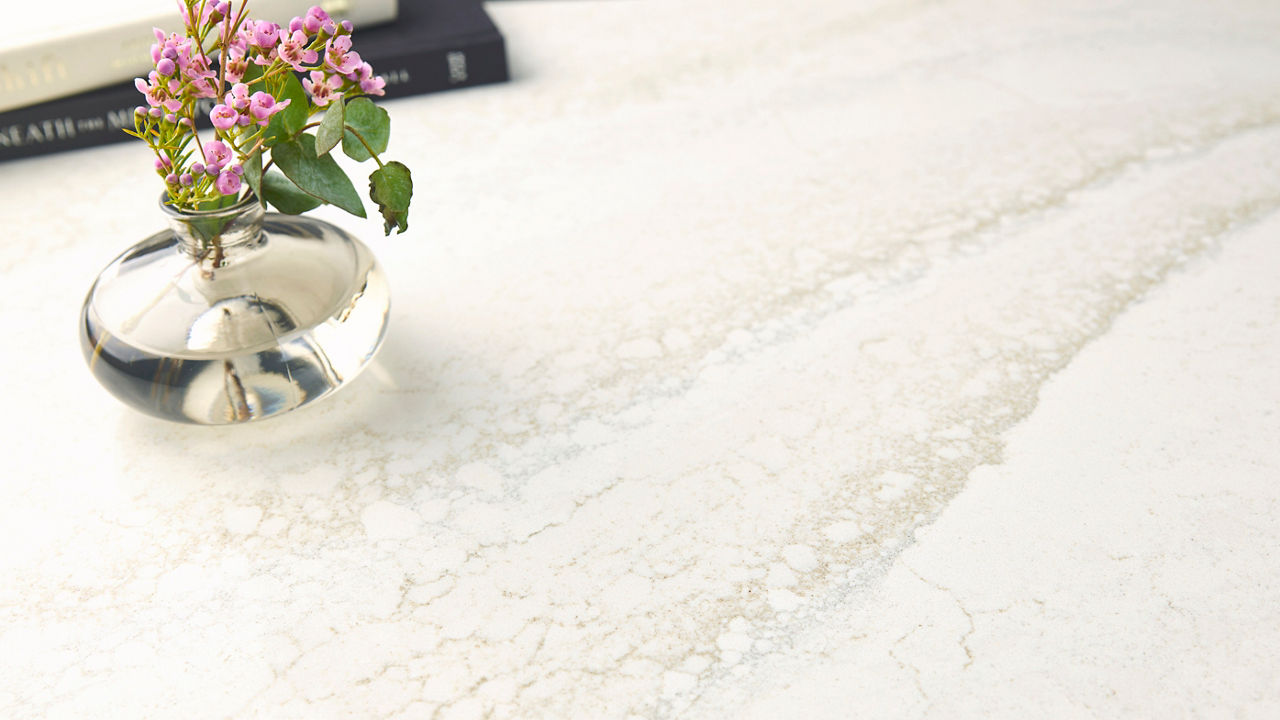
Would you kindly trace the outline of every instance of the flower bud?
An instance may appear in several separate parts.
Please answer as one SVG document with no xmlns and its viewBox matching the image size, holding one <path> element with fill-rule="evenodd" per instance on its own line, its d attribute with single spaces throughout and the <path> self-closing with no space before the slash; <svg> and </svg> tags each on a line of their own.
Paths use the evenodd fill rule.
<svg viewBox="0 0 1280 720">
<path fill-rule="evenodd" d="M 173 173 L 169 173 L 165 178 L 165 182 L 168 184 L 173 185 L 178 183 L 178 179 L 177 175 Z"/>
<path fill-rule="evenodd" d="M 184 173 L 179 176 L 178 180 L 181 185 L 185 187 L 188 187 L 192 185 L 194 181 L 192 174 L 188 173 Z"/>
<path fill-rule="evenodd" d="M 205 172 L 205 165 L 202 163 L 197 161 L 191 165 L 190 172 L 197 175 L 202 174 Z"/>
<path fill-rule="evenodd" d="M 156 70 L 163 76 L 167 77 L 173 74 L 176 69 L 175 63 L 170 58 L 162 58 L 156 65 Z"/>
</svg>

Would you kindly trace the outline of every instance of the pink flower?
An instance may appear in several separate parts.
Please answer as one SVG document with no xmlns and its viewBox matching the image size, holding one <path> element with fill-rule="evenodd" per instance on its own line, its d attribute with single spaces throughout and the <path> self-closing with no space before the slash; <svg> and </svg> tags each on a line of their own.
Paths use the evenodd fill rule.
<svg viewBox="0 0 1280 720">
<path fill-rule="evenodd" d="M 340 75 L 346 75 L 359 68 L 362 62 L 359 54 L 351 51 L 351 37 L 345 35 L 330 39 L 327 44 L 324 64 L 330 71 Z"/>
<path fill-rule="evenodd" d="M 166 87 L 159 82 L 160 78 L 158 73 L 154 71 L 149 76 L 150 83 L 140 78 L 135 78 L 135 88 L 146 97 L 149 106 L 154 107 L 158 107 L 168 95 Z"/>
<path fill-rule="evenodd" d="M 287 107 L 292 101 L 287 99 L 279 103 L 271 94 L 261 91 L 253 94 L 250 99 L 249 112 L 257 121 L 259 125 L 263 126 L 267 125 L 271 116 Z"/>
<path fill-rule="evenodd" d="M 248 68 L 248 59 L 244 51 L 232 48 L 228 52 L 225 67 L 225 81 L 233 83 L 238 83 L 242 80 L 244 75 Z"/>
<path fill-rule="evenodd" d="M 165 112 L 176 113 L 184 106 L 182 100 L 175 97 L 181 89 L 181 83 L 176 79 L 165 80 L 158 71 L 153 70 L 149 75 L 148 82 L 140 78 L 135 78 L 135 88 L 144 95 L 153 111 L 149 113 L 154 117 L 161 117 Z"/>
<path fill-rule="evenodd" d="M 216 129 L 226 131 L 236 124 L 240 114 L 237 111 L 224 104 L 218 104 L 210 111 L 210 119 L 213 125 Z"/>
<path fill-rule="evenodd" d="M 342 87 L 342 78 L 338 76 L 327 76 L 321 71 L 315 70 L 310 72 L 310 78 L 301 80 L 304 88 L 311 96 L 316 105 L 322 107 L 327 105 L 335 98 L 336 92 Z"/>
<path fill-rule="evenodd" d="M 193 55 L 184 60 L 179 55 L 178 67 L 182 69 L 182 77 L 187 78 L 187 82 L 191 85 L 192 94 L 198 97 L 218 97 L 218 91 L 215 86 L 215 79 L 219 75 L 209 68 L 209 59 L 201 55 Z M 228 78 L 230 78 L 230 69 L 228 69 Z"/>
<path fill-rule="evenodd" d="M 241 179 L 239 175 L 229 170 L 219 174 L 215 182 L 215 186 L 222 195 L 231 195 L 237 193 L 241 186 Z"/>
<path fill-rule="evenodd" d="M 151 46 L 151 53 L 152 61 L 158 65 L 165 60 L 175 63 L 178 69 L 185 69 L 193 56 L 199 56 L 192 39 L 174 33 L 167 36 L 160 29 L 152 29 L 158 42 Z M 173 73 L 163 73 L 162 74 L 168 75 Z"/>
<path fill-rule="evenodd" d="M 380 76 L 374 76 L 372 70 L 370 63 L 364 62 L 357 69 L 346 77 L 351 80 L 358 83 L 363 92 L 370 95 L 381 96 L 386 94 L 384 90 L 386 83 L 385 79 Z"/>
<path fill-rule="evenodd" d="M 252 58 L 254 63 L 260 66 L 268 66 L 272 64 L 278 56 L 278 52 L 276 47 L 272 47 L 257 53 Z"/>
<path fill-rule="evenodd" d="M 205 79 L 197 81 L 192 81 L 191 86 L 193 97 L 209 99 L 216 98 L 217 92 L 214 84 L 211 80 Z"/>
<path fill-rule="evenodd" d="M 352 43 L 350 35 L 344 35 L 332 38 L 326 43 L 328 51 L 333 53 L 342 54 L 350 51 Z"/>
<path fill-rule="evenodd" d="M 162 29 L 153 27 L 153 33 L 157 40 L 157 43 L 151 45 L 150 49 L 152 62 L 156 64 L 162 56 L 162 53 L 166 36 Z"/>
<path fill-rule="evenodd" d="M 306 49 L 309 40 L 306 34 L 299 30 L 294 32 L 287 38 L 282 39 L 278 47 L 278 53 L 281 60 L 288 64 L 296 71 L 302 71 L 306 69 L 305 65 L 314 64 L 318 58 L 318 53 L 313 50 Z"/>
<path fill-rule="evenodd" d="M 244 112 L 249 106 L 250 102 L 250 98 L 247 84 L 241 83 L 236 83 L 225 97 L 225 103 L 239 112 Z"/>
<path fill-rule="evenodd" d="M 239 51 L 247 54 L 252 41 L 251 37 L 243 27 L 232 34 L 226 37 L 223 43 L 229 52 L 233 50 Z M 230 24 L 225 22 L 219 24 L 218 33 L 221 38 L 224 32 L 229 32 Z"/>
<path fill-rule="evenodd" d="M 267 21 L 258 21 L 245 24 L 251 26 L 250 32 L 254 45 L 260 48 L 272 48 L 278 43 L 280 36 L 280 29 L 277 24 Z"/>
<path fill-rule="evenodd" d="M 203 149 L 204 159 L 206 166 L 215 165 L 222 166 L 230 159 L 232 154 L 230 149 L 226 145 L 220 141 L 214 140 L 203 145 Z"/>
<path fill-rule="evenodd" d="M 323 28 L 326 24 L 334 25 L 329 15 L 320 6 L 313 6 L 307 12 L 303 22 L 303 28 L 309 33 L 314 34 Z"/>
</svg>

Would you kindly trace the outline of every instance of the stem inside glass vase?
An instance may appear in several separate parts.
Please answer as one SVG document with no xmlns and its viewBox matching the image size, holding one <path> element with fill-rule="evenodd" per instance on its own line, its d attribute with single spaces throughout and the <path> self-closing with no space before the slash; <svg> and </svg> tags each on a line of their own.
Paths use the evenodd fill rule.
<svg viewBox="0 0 1280 720">
<path fill-rule="evenodd" d="M 178 236 L 183 250 L 201 263 L 208 262 L 211 270 L 225 266 L 241 250 L 249 248 L 258 243 L 262 236 L 262 224 L 265 212 L 261 203 L 255 197 L 250 196 L 232 206 L 215 210 L 197 211 L 180 210 L 168 204 L 163 195 L 160 204 L 172 231 Z"/>
</svg>

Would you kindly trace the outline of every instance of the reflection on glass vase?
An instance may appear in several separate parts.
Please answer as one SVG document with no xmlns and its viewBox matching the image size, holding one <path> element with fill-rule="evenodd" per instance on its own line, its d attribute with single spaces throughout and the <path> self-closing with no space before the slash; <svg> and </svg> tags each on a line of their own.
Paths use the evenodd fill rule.
<svg viewBox="0 0 1280 720">
<path fill-rule="evenodd" d="M 389 293 L 384 274 L 368 246 L 332 224 L 306 217 L 265 213 L 261 204 L 251 199 L 228 209 L 204 212 L 180 212 L 160 202 L 171 227 L 132 247 L 103 270 L 88 293 L 82 310 L 80 334 L 83 353 L 95 377 L 120 400 L 141 411 L 168 420 L 200 424 L 240 423 L 276 415 L 319 399 L 352 380 L 371 359 L 383 340 L 389 308 Z"/>
</svg>

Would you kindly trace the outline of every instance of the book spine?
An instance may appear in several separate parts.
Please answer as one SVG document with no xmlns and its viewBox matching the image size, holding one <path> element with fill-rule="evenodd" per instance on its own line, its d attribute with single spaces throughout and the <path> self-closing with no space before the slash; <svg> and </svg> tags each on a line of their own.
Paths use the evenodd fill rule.
<svg viewBox="0 0 1280 720">
<path fill-rule="evenodd" d="M 155 40 L 152 27 L 171 28 L 181 23 L 177 11 L 163 15 L 124 22 L 94 31 L 54 40 L 37 40 L 0 51 L 0 111 L 5 111 L 57 98 L 145 75 L 149 72 L 149 48 Z M 321 4 L 337 16 L 361 25 L 389 22 L 397 16 L 398 0 L 331 0 Z M 286 24 L 292 16 L 304 14 L 316 0 L 257 0 L 249 5 L 255 17 Z"/>
<path fill-rule="evenodd" d="M 129 138 L 122 128 L 133 128 L 133 112 L 143 99 L 131 82 L 0 114 L 0 162 L 123 141 Z M 376 72 L 387 80 L 385 100 L 505 81 L 509 79 L 504 39 L 495 35 L 450 48 L 400 52 L 379 57 L 371 53 L 368 57 Z M 210 127 L 206 108 L 197 117 L 199 126 Z"/>
</svg>

